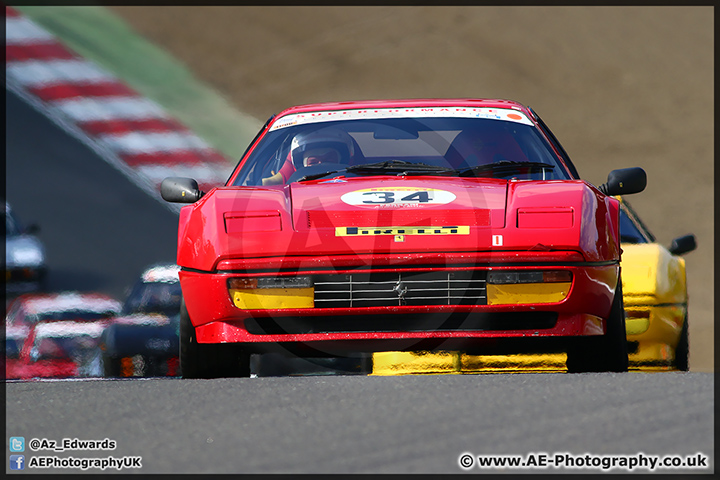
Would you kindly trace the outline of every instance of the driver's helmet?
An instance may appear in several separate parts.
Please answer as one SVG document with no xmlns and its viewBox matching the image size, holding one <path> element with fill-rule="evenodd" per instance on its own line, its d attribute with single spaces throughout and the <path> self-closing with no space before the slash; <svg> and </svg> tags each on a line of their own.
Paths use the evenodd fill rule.
<svg viewBox="0 0 720 480">
<path fill-rule="evenodd" d="M 296 169 L 322 163 L 340 163 L 347 164 L 354 155 L 354 142 L 348 133 L 336 127 L 327 127 L 317 130 L 300 133 L 293 138 L 290 151 L 293 164 Z"/>
</svg>

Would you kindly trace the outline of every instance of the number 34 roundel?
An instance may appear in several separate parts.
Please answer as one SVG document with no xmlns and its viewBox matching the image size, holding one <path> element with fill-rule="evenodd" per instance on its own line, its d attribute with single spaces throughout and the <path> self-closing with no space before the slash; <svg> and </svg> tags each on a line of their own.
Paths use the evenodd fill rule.
<svg viewBox="0 0 720 480">
<path fill-rule="evenodd" d="M 394 188 L 374 188 L 358 190 L 342 195 L 341 200 L 347 204 L 357 206 L 371 206 L 375 205 L 396 206 L 401 207 L 415 204 L 446 204 L 455 201 L 456 197 L 453 193 L 443 190 L 396 187 Z"/>
</svg>

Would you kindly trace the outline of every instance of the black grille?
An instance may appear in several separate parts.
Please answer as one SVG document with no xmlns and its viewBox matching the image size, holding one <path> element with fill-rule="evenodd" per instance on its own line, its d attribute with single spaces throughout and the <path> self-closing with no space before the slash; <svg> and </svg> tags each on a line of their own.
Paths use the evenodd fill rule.
<svg viewBox="0 0 720 480">
<path fill-rule="evenodd" d="M 486 272 L 482 270 L 467 271 L 407 272 L 351 274 L 317 275 L 313 277 L 315 292 L 315 308 L 340 308 L 396 306 L 401 305 L 417 306 L 456 305 L 487 305 L 486 292 Z"/>
<path fill-rule="evenodd" d="M 6 269 L 6 281 L 14 282 L 31 281 L 39 281 L 42 277 L 42 271 L 34 269 L 26 268 L 21 268 L 17 269 Z"/>
</svg>

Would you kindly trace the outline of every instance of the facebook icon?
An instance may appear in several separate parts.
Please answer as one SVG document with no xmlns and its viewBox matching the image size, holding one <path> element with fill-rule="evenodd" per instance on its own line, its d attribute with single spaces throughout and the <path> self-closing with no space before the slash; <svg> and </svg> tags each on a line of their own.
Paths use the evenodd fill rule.
<svg viewBox="0 0 720 480">
<path fill-rule="evenodd" d="M 25 459 L 24 455 L 11 455 L 9 459 L 10 459 L 10 469 L 13 470 L 24 470 L 24 467 Z"/>
</svg>

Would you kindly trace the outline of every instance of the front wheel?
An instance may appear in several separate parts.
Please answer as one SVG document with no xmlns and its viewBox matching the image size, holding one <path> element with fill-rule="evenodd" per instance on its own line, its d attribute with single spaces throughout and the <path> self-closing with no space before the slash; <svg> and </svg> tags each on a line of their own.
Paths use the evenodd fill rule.
<svg viewBox="0 0 720 480">
<path fill-rule="evenodd" d="M 605 335 L 579 338 L 574 341 L 567 351 L 567 368 L 569 373 L 592 372 L 628 372 L 628 357 L 625 318 L 623 303 L 621 279 L 619 277 L 610 314 L 607 320 L 607 327 Z"/>
<path fill-rule="evenodd" d="M 180 317 L 180 344 L 179 353 L 181 374 L 183 378 L 206 378 L 233 377 L 250 377 L 250 355 L 238 344 L 201 344 L 197 342 L 195 331 L 183 300 L 181 304 Z"/>
<path fill-rule="evenodd" d="M 680 371 L 689 371 L 689 347 L 688 318 L 686 313 L 684 320 L 679 341 L 675 351 L 675 358 L 674 363 L 676 368 Z"/>
<path fill-rule="evenodd" d="M 103 356 L 103 367 L 104 375 L 106 378 L 121 377 L 121 370 L 120 359 L 116 357 L 112 356 Z"/>
</svg>

